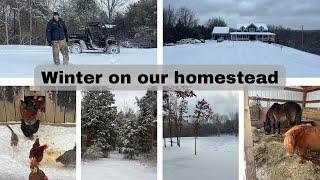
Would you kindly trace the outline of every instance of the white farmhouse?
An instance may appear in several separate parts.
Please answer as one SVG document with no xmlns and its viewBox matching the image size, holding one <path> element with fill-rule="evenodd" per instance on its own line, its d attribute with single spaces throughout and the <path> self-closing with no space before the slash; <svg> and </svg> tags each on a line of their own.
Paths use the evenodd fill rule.
<svg viewBox="0 0 320 180">
<path fill-rule="evenodd" d="M 212 35 L 212 39 L 215 39 L 216 40 L 220 38 L 227 39 L 229 39 L 229 33 L 230 35 L 229 30 L 230 32 L 229 27 L 219 27 L 217 26 L 213 28 Z"/>
<path fill-rule="evenodd" d="M 275 34 L 270 32 L 268 32 L 268 28 L 266 24 L 262 23 L 247 23 L 243 24 L 237 24 L 236 32 L 231 32 L 230 35 L 231 40 L 235 41 L 239 41 L 258 40 L 268 42 L 274 42 L 275 40 Z"/>
</svg>

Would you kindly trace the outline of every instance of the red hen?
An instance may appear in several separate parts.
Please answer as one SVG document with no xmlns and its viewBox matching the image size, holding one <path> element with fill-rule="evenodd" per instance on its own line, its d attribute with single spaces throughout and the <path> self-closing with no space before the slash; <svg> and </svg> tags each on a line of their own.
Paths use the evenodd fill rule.
<svg viewBox="0 0 320 180">
<path fill-rule="evenodd" d="M 37 162 L 41 162 L 43 158 L 43 154 L 44 150 L 48 148 L 49 147 L 45 144 L 41 146 L 40 147 L 39 139 L 38 137 L 35 141 L 35 144 L 34 142 L 33 146 L 30 151 L 29 158 L 30 159 L 35 158 Z"/>
</svg>

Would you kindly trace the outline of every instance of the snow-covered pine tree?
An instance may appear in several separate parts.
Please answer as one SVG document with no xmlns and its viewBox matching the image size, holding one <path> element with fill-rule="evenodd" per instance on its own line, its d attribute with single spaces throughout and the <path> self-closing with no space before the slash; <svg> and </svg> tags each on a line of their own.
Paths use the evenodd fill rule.
<svg viewBox="0 0 320 180">
<path fill-rule="evenodd" d="M 157 110 L 157 92 L 155 91 L 147 91 L 147 92 L 141 99 L 137 99 L 137 103 L 139 107 L 139 112 L 137 122 L 138 144 L 138 149 L 140 153 L 148 153 L 152 151 L 153 149 L 155 133 Z"/>
<path fill-rule="evenodd" d="M 124 158 L 129 159 L 134 159 L 137 153 L 138 146 L 137 139 L 138 141 L 137 136 L 138 133 L 137 128 L 137 119 L 133 116 L 131 116 L 124 119 L 123 124 L 121 128 L 120 135 L 120 140 L 122 145 L 121 150 L 123 154 L 124 152 Z"/>
<path fill-rule="evenodd" d="M 117 113 L 116 107 L 114 105 L 115 101 L 114 96 L 110 91 L 87 91 L 89 92 L 84 92 L 83 96 L 82 105 L 83 103 L 82 110 L 82 117 L 81 122 L 82 132 L 87 138 L 87 146 L 94 144 L 101 148 L 104 154 L 107 156 L 109 152 L 115 148 L 116 140 L 117 135 L 115 127 L 115 120 Z"/>
</svg>

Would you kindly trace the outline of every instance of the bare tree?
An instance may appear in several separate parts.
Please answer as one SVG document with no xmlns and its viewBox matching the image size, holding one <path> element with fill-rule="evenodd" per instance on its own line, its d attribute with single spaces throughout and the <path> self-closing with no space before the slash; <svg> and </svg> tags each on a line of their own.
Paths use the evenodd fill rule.
<svg viewBox="0 0 320 180">
<path fill-rule="evenodd" d="M 27 1 L 29 2 L 29 45 L 32 45 L 32 36 L 33 26 L 32 28 L 33 24 L 32 19 L 33 21 L 32 16 L 32 0 Z"/>
<path fill-rule="evenodd" d="M 182 99 L 178 107 L 178 111 L 179 115 L 176 122 L 176 132 L 177 140 L 177 144 L 180 148 L 180 142 L 182 129 L 184 117 L 185 113 L 186 115 L 188 111 L 188 101 L 184 99 Z"/>
<path fill-rule="evenodd" d="M 2 1 L 1 6 L 1 10 L 3 14 L 3 19 L 0 20 L 3 24 L 5 29 L 5 42 L 8 46 L 9 44 L 9 21 L 10 9 L 9 2 L 7 0 L 3 0 L 5 1 Z"/>
<path fill-rule="evenodd" d="M 191 27 L 195 27 L 198 23 L 198 18 L 196 16 L 195 12 L 185 7 L 181 7 L 178 11 L 177 13 L 178 19 L 178 21 L 184 25 L 184 26 L 189 28 Z"/>
<path fill-rule="evenodd" d="M 177 19 L 176 14 L 174 8 L 171 8 L 170 4 L 167 8 L 164 8 L 163 13 L 163 22 L 165 27 L 174 26 L 176 23 Z"/>
<path fill-rule="evenodd" d="M 112 21 L 115 14 L 119 9 L 120 8 L 125 5 L 128 1 L 129 0 L 101 0 L 101 2 L 105 7 L 106 5 L 108 17 L 109 22 L 110 21 Z"/>
<path fill-rule="evenodd" d="M 202 99 L 202 100 L 197 102 L 196 107 L 194 111 L 194 115 L 195 119 L 193 123 L 193 128 L 195 139 L 195 155 L 197 155 L 197 138 L 200 134 L 201 123 L 205 120 L 206 117 L 208 117 L 208 112 L 210 112 L 212 111 L 209 104 L 208 104 L 206 100 Z"/>
</svg>

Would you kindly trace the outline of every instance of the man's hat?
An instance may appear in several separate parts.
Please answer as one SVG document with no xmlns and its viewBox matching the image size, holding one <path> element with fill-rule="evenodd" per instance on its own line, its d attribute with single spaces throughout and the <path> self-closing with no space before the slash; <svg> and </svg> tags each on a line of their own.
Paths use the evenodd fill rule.
<svg viewBox="0 0 320 180">
<path fill-rule="evenodd" d="M 53 16 L 59 16 L 61 15 L 57 12 L 53 12 Z"/>
</svg>

